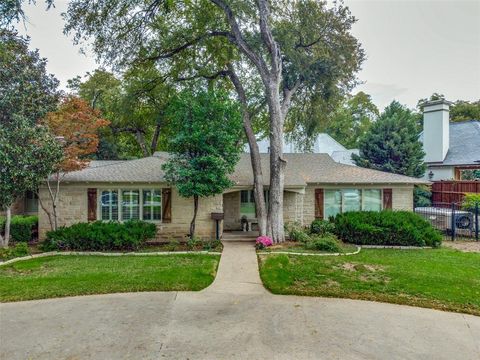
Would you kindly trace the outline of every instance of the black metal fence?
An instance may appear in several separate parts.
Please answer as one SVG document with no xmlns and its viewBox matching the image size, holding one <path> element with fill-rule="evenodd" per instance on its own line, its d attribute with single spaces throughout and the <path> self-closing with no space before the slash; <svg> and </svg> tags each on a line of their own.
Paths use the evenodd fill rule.
<svg viewBox="0 0 480 360">
<path fill-rule="evenodd" d="M 415 208 L 415 212 L 430 222 L 434 228 L 438 229 L 444 235 L 444 239 L 453 241 L 458 240 L 479 241 L 479 226 L 480 216 L 479 203 L 473 208 L 466 209 L 462 205 L 462 203 L 435 203 L 428 207 L 419 207 Z"/>
</svg>

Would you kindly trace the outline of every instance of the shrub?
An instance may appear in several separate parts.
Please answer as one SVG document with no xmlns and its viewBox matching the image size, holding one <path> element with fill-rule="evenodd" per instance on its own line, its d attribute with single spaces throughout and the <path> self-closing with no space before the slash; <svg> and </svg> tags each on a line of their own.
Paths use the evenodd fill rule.
<svg viewBox="0 0 480 360">
<path fill-rule="evenodd" d="M 55 231 L 48 232 L 46 240 L 42 245 L 42 250 L 46 251 L 59 250 L 101 251 L 108 250 L 136 250 L 148 240 L 155 237 L 156 232 L 156 228 L 155 224 L 139 221 L 128 221 L 123 223 L 115 222 L 104 222 L 99 221 L 90 223 L 80 223 L 67 227 L 63 227 Z"/>
<path fill-rule="evenodd" d="M 190 250 L 195 250 L 197 247 L 201 242 L 202 241 L 195 237 L 188 238 L 187 245 Z"/>
<path fill-rule="evenodd" d="M 462 205 L 462 209 L 473 212 L 476 208 L 477 203 L 480 209 L 480 194 L 474 193 L 466 193 L 464 197 Z"/>
<path fill-rule="evenodd" d="M 219 240 L 208 240 L 210 241 L 205 241 L 203 244 L 203 250 L 209 251 L 216 250 L 221 248 L 221 241 Z"/>
<path fill-rule="evenodd" d="M 311 223 L 310 230 L 311 234 L 323 235 L 331 233 L 334 233 L 335 229 L 335 224 L 329 221 L 325 220 L 316 219 Z"/>
<path fill-rule="evenodd" d="M 11 240 L 14 242 L 27 242 L 32 240 L 32 235 L 34 231 L 38 225 L 38 216 L 21 216 L 17 215 L 12 217 L 11 222 L 11 226 L 10 230 L 11 236 Z M 0 233 L 4 234 L 5 227 L 5 223 L 6 219 L 2 216 L 0 219 Z"/>
<path fill-rule="evenodd" d="M 256 248 L 259 249 L 263 249 L 272 245 L 273 245 L 273 242 L 271 238 L 267 236 L 259 236 L 256 240 Z"/>
<path fill-rule="evenodd" d="M 442 238 L 439 232 L 432 227 L 430 223 L 415 213 L 406 211 L 384 211 L 378 212 L 367 211 L 363 212 L 349 212 L 337 215 L 335 219 L 335 227 L 337 236 L 344 241 L 350 243 L 365 245 L 384 245 L 407 246 L 429 246 L 436 247 L 440 246 Z"/>
<path fill-rule="evenodd" d="M 310 250 L 314 250 L 330 252 L 338 253 L 342 251 L 341 245 L 335 235 L 331 234 L 327 234 L 322 236 L 314 237 L 310 241 L 306 243 L 305 248 Z"/>
<path fill-rule="evenodd" d="M 0 249 L 0 258 L 4 260 L 13 259 L 11 258 L 21 257 L 29 255 L 30 252 L 27 243 L 23 242 L 19 242 L 21 243 L 17 243 L 14 247 L 4 248 Z"/>
<path fill-rule="evenodd" d="M 167 251 L 174 251 L 180 246 L 180 242 L 176 239 L 172 238 L 170 239 L 169 240 L 168 245 L 166 247 Z"/>
</svg>

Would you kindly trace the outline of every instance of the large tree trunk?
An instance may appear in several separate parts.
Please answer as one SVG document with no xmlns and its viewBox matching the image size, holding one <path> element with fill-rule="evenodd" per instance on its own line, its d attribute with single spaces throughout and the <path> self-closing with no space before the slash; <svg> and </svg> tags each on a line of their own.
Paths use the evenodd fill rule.
<svg viewBox="0 0 480 360">
<path fill-rule="evenodd" d="M 161 124 L 156 124 L 155 131 L 153 135 L 150 150 L 152 155 L 156 152 L 158 143 L 159 135 L 160 137 Z"/>
<path fill-rule="evenodd" d="M 151 155 L 152 154 L 150 154 L 145 141 L 145 137 L 142 131 L 137 130 L 135 134 L 137 142 L 139 145 L 142 151 L 144 157 L 147 157 Z"/>
<path fill-rule="evenodd" d="M 268 221 L 268 234 L 272 239 L 275 244 L 285 240 L 284 231 L 283 208 L 284 171 L 286 163 L 283 157 L 283 130 L 284 120 L 279 97 L 278 80 L 273 80 L 267 90 L 270 93 L 267 95 L 270 117 L 270 187 Z"/>
<path fill-rule="evenodd" d="M 236 90 L 241 105 L 243 124 L 244 129 L 249 145 L 254 182 L 254 194 L 256 209 L 256 213 L 259 229 L 259 235 L 263 236 L 267 235 L 267 211 L 265 201 L 263 175 L 261 165 L 261 160 L 258 146 L 251 122 L 251 115 L 249 111 L 246 95 L 242 84 L 235 72 L 233 66 L 229 63 L 229 76 Z"/>
<path fill-rule="evenodd" d="M 7 206 L 9 207 L 6 207 L 6 215 L 5 230 L 3 238 L 2 237 L 0 233 L 0 236 L 1 245 L 3 248 L 7 248 L 9 243 L 10 236 L 11 216 L 11 206 Z"/>
<path fill-rule="evenodd" d="M 198 209 L 198 202 L 199 198 L 198 195 L 194 195 L 194 215 L 190 225 L 190 238 L 193 239 L 195 235 L 195 228 L 196 220 Z"/>
</svg>

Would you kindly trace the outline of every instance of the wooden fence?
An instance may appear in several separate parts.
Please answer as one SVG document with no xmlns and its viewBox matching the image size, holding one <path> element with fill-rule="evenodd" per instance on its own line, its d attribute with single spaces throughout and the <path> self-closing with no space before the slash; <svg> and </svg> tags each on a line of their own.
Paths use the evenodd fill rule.
<svg viewBox="0 0 480 360">
<path fill-rule="evenodd" d="M 433 183 L 432 188 L 432 201 L 434 204 L 443 203 L 458 203 L 462 201 L 465 193 L 480 193 L 480 181 L 438 181 Z"/>
</svg>

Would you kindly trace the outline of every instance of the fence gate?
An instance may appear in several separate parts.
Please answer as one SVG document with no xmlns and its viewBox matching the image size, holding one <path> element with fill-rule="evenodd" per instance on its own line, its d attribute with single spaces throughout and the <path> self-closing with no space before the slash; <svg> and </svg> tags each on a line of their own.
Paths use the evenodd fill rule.
<svg viewBox="0 0 480 360">
<path fill-rule="evenodd" d="M 472 209 L 467 209 L 463 208 L 461 203 L 451 202 L 453 203 L 434 203 L 429 207 L 419 207 L 415 208 L 415 212 L 430 222 L 434 228 L 438 229 L 443 235 L 445 240 L 450 240 L 454 241 L 459 239 L 472 241 L 473 240 L 479 241 L 479 203 Z"/>
</svg>

